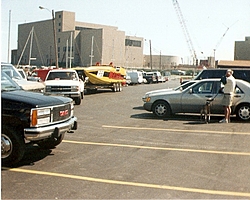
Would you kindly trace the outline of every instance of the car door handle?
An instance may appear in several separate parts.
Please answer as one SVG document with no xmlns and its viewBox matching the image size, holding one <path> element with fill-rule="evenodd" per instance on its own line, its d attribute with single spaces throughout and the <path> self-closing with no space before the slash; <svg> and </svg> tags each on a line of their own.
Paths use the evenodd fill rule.
<svg viewBox="0 0 250 200">
<path fill-rule="evenodd" d="M 240 95 L 236 95 L 233 97 L 239 98 L 242 96 Z"/>
<path fill-rule="evenodd" d="M 212 95 L 208 95 L 204 97 L 210 98 L 213 97 Z"/>
</svg>

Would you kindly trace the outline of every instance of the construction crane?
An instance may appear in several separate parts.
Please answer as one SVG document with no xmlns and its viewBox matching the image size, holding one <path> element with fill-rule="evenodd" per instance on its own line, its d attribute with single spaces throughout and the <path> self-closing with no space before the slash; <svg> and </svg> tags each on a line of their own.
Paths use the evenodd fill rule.
<svg viewBox="0 0 250 200">
<path fill-rule="evenodd" d="M 182 28 L 186 41 L 188 45 L 189 50 L 192 58 L 193 58 L 193 64 L 197 63 L 195 64 L 197 65 L 198 63 L 196 62 L 197 58 L 196 53 L 194 47 L 189 33 L 184 19 L 178 2 L 177 0 L 173 0 L 173 4 L 176 11 L 177 15 L 179 19 L 180 24 Z"/>
<path fill-rule="evenodd" d="M 215 51 L 216 51 L 218 47 L 221 43 L 223 39 L 229 30 L 229 28 L 230 28 L 235 24 L 239 21 L 238 20 L 231 25 L 232 26 L 227 27 L 226 31 L 225 31 L 217 43 L 214 49 L 213 48 L 214 52 L 214 59 L 215 57 Z"/>
</svg>

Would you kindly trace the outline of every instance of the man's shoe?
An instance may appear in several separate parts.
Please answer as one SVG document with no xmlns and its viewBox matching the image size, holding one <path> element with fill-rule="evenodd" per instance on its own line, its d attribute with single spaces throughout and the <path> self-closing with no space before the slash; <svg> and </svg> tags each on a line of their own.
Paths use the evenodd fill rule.
<svg viewBox="0 0 250 200">
<path fill-rule="evenodd" d="M 221 120 L 220 119 L 219 123 L 228 123 L 228 119 L 227 121 L 225 118 Z"/>
</svg>

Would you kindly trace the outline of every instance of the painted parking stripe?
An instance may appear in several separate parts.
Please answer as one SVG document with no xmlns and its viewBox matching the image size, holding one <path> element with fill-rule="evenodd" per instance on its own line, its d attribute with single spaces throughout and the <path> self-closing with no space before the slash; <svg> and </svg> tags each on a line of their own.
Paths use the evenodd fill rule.
<svg viewBox="0 0 250 200">
<path fill-rule="evenodd" d="M 97 178 L 91 177 L 87 177 L 83 176 L 66 174 L 50 172 L 41 171 L 24 169 L 16 168 L 10 168 L 2 167 L 2 169 L 7 170 L 14 172 L 25 173 L 40 175 L 52 176 L 56 177 L 73 179 L 93 182 L 104 183 L 109 184 L 122 185 L 138 187 L 142 187 L 156 189 L 170 190 L 177 191 L 186 192 L 197 193 L 215 195 L 231 196 L 238 197 L 250 197 L 250 193 L 239 192 L 229 191 L 212 190 L 204 189 L 193 188 L 181 187 L 174 186 L 160 185 L 147 183 L 131 182 L 114 180 Z"/>
<path fill-rule="evenodd" d="M 193 130 L 175 129 L 157 128 L 139 127 L 130 127 L 118 126 L 102 125 L 103 128 L 123 129 L 137 130 L 141 130 L 158 131 L 165 131 L 187 133 L 204 133 L 221 134 L 228 134 L 233 135 L 231 134 L 238 135 L 250 135 L 250 132 L 237 132 L 231 131 L 233 132 L 220 131 L 202 130 Z"/>
<path fill-rule="evenodd" d="M 240 156 L 250 156 L 250 152 L 236 152 L 218 151 L 207 150 L 191 149 L 173 148 L 158 147 L 146 146 L 131 145 L 123 144 L 104 143 L 94 142 L 73 141 L 67 140 L 63 140 L 64 143 L 70 143 L 88 145 L 107 146 L 117 147 L 130 148 L 144 149 L 155 150 L 172 151 L 187 152 L 198 153 L 217 154 L 237 155 Z"/>
</svg>

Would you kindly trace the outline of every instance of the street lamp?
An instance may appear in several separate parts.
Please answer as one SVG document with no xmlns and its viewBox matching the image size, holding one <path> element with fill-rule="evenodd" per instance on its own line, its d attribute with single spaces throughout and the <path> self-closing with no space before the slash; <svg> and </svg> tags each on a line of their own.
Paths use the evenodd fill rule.
<svg viewBox="0 0 250 200">
<path fill-rule="evenodd" d="M 40 6 L 38 7 L 41 9 L 45 9 L 50 12 L 52 13 L 53 30 L 54 40 L 54 44 L 55 58 L 56 62 L 55 60 L 56 68 L 59 68 L 58 63 L 58 52 L 56 38 L 56 30 L 55 21 L 54 10 L 52 10 L 52 12 L 47 8 Z"/>
</svg>

